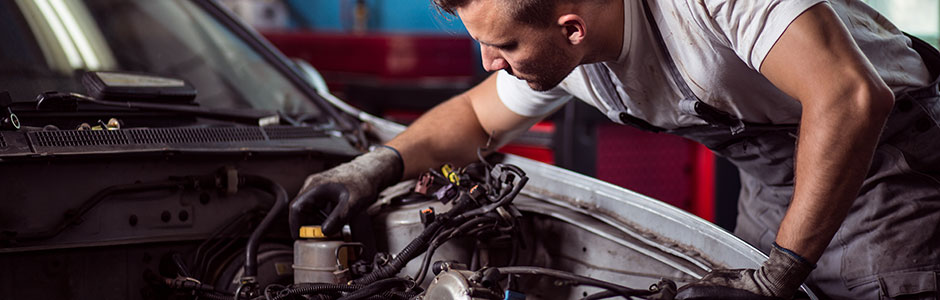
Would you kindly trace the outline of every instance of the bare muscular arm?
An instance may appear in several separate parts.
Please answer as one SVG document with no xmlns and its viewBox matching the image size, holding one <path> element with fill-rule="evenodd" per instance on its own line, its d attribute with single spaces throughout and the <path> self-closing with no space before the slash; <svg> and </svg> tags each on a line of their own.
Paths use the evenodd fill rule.
<svg viewBox="0 0 940 300">
<path fill-rule="evenodd" d="M 494 133 L 494 146 L 502 144 L 531 126 L 542 118 L 520 116 L 507 108 L 498 97 L 496 90 L 496 73 L 493 73 L 490 77 L 473 88 L 433 108 L 408 127 L 408 129 L 387 143 L 399 151 L 404 161 L 404 178 L 411 178 L 444 162 L 462 165 L 476 160 L 476 150 L 480 147 L 484 147 L 490 135 Z"/>
<path fill-rule="evenodd" d="M 840 226 L 853 202 L 866 175 L 880 134 L 894 101 L 893 94 L 858 47 L 831 7 L 823 2 L 806 11 L 791 24 L 766 57 L 759 70 L 778 87 L 801 102 L 803 108 L 796 156 L 794 197 L 777 233 L 776 241 L 779 245 L 792 250 L 812 262 L 817 261 Z"/>
</svg>

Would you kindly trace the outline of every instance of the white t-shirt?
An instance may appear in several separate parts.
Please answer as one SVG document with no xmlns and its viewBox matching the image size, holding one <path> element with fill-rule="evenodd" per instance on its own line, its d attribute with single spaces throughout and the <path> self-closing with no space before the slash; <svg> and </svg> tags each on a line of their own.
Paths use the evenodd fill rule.
<svg viewBox="0 0 940 300">
<path fill-rule="evenodd" d="M 692 91 L 700 100 L 747 122 L 771 124 L 797 124 L 802 110 L 800 103 L 777 88 L 758 71 L 766 55 L 790 23 L 804 11 L 825 0 L 771 0 L 749 1 L 714 0 L 649 0 L 650 9 L 662 33 L 665 43 L 681 74 Z M 612 62 L 604 62 L 627 113 L 659 127 L 667 129 L 706 124 L 701 118 L 679 112 L 678 105 L 681 93 L 673 82 L 639 0 L 625 0 L 624 43 L 619 60 Z M 829 0 L 830 4 L 845 24 L 859 46 L 891 89 L 898 92 L 926 86 L 929 75 L 919 55 L 910 48 L 911 41 L 880 14 L 859 0 Z M 540 116 L 551 112 L 574 96 L 592 105 L 606 105 L 597 90 L 601 84 L 611 84 L 588 76 L 584 66 L 579 66 L 554 89 L 544 92 L 532 91 L 526 83 L 503 71 L 498 71 L 497 94 L 510 110 L 524 116 Z"/>
</svg>

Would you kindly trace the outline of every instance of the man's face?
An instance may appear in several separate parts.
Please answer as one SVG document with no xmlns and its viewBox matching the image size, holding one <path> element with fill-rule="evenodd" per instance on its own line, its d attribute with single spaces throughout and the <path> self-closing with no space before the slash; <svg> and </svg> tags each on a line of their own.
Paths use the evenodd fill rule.
<svg viewBox="0 0 940 300">
<path fill-rule="evenodd" d="M 544 91 L 555 87 L 576 67 L 579 61 L 558 26 L 550 26 L 543 28 L 522 24 L 511 19 L 510 15 L 503 7 L 502 0 L 477 0 L 457 9 L 458 14 L 473 38 L 480 42 L 482 63 L 486 71 L 496 71 L 502 69 L 520 79 L 525 80 L 533 90 Z"/>
</svg>

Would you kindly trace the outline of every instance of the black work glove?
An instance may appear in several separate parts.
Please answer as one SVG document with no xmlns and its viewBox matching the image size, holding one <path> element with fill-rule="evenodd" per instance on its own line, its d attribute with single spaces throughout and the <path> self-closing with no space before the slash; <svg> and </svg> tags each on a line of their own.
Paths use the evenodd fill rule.
<svg viewBox="0 0 940 300">
<path fill-rule="evenodd" d="M 681 287 L 675 299 L 683 300 L 726 299 L 790 299 L 815 266 L 796 254 L 774 243 L 773 248 L 768 258 L 759 269 L 719 269 L 711 271 L 698 281 Z"/>
<path fill-rule="evenodd" d="M 368 153 L 361 155 L 353 160 L 323 172 L 308 176 L 297 197 L 291 204 L 289 218 L 292 234 L 296 240 L 301 226 L 321 224 L 323 233 L 327 235 L 338 233 L 351 217 L 364 210 L 375 201 L 379 191 L 401 180 L 403 169 L 403 162 L 398 152 L 389 146 L 381 146 Z M 329 212 L 329 215 L 324 217 L 324 212 Z"/>
</svg>

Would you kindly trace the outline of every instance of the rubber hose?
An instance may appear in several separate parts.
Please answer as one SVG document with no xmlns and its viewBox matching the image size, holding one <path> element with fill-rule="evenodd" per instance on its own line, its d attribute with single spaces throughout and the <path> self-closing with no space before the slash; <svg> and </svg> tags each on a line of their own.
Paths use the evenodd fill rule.
<svg viewBox="0 0 940 300">
<path fill-rule="evenodd" d="M 420 254 L 427 249 L 428 244 L 438 230 L 444 224 L 437 220 L 430 225 L 416 238 L 401 251 L 386 265 L 376 269 L 360 279 L 354 280 L 355 284 L 370 284 L 378 280 L 392 276 L 396 274 L 412 259 Z"/>
<path fill-rule="evenodd" d="M 512 266 L 510 267 L 500 267 L 496 268 L 500 273 L 507 274 L 519 274 L 540 275 L 549 276 L 561 279 L 570 280 L 579 284 L 603 288 L 617 293 L 618 295 L 626 297 L 633 296 L 644 296 L 653 294 L 653 292 L 648 290 L 643 290 L 633 289 L 612 283 L 591 278 L 564 271 L 540 267 L 522 266 Z"/>
<path fill-rule="evenodd" d="M 279 292 L 277 296 L 273 299 L 277 300 L 296 295 L 306 295 L 319 294 L 327 292 L 352 292 L 363 287 L 360 285 L 347 285 L 323 283 L 311 283 L 309 284 L 299 284 Z"/>
<path fill-rule="evenodd" d="M 397 299 L 404 299 L 406 300 L 411 299 L 419 295 L 419 293 L 417 292 L 394 291 L 387 291 L 382 293 L 382 295 L 388 298 Z"/>
<path fill-rule="evenodd" d="M 363 299 L 368 300 L 409 300 L 417 296 L 417 294 L 409 296 L 399 292 L 395 292 L 387 291 L 380 294 L 370 296 Z"/>
<path fill-rule="evenodd" d="M 426 250 L 431 240 L 442 226 L 448 225 L 454 217 L 474 204 L 473 200 L 465 193 L 461 193 L 460 197 L 457 201 L 452 209 L 426 227 L 424 231 L 393 258 L 388 264 L 377 269 L 362 278 L 353 281 L 354 283 L 366 285 L 374 282 L 380 279 L 391 277 L 401 271 L 408 262 Z"/>
<path fill-rule="evenodd" d="M 244 186 L 249 186 L 258 188 L 269 192 L 275 196 L 275 203 L 261 222 L 252 233 L 248 241 L 246 248 L 246 259 L 244 269 L 245 269 L 243 277 L 252 277 L 257 276 L 258 263 L 257 256 L 262 236 L 268 228 L 275 220 L 282 210 L 288 206 L 288 197 L 284 188 L 275 182 L 267 178 L 253 175 L 244 175 L 242 177 Z"/>
<path fill-rule="evenodd" d="M 584 300 L 597 300 L 615 297 L 619 295 L 615 292 L 611 291 L 606 291 L 600 292 L 593 294 L 589 295 L 581 299 Z"/>
<path fill-rule="evenodd" d="M 426 252 L 422 264 L 419 268 L 419 272 L 416 277 L 415 282 L 420 285 L 423 282 L 429 267 L 433 254 L 437 248 L 452 238 L 454 238 L 464 233 L 467 229 L 480 224 L 493 221 L 498 221 L 498 219 L 492 217 L 482 216 L 481 217 L 467 221 L 455 229 L 452 229 L 444 232 L 433 240 L 430 244 Z"/>
<path fill-rule="evenodd" d="M 220 295 L 212 293 L 203 293 L 198 295 L 200 296 L 198 297 L 216 300 L 231 300 L 233 296 Z"/>
<path fill-rule="evenodd" d="M 365 299 L 371 296 L 379 294 L 389 290 L 395 287 L 403 287 L 408 285 L 412 282 L 407 279 L 395 277 L 379 280 L 361 289 L 355 291 L 339 299 L 340 300 L 358 300 Z"/>
</svg>

